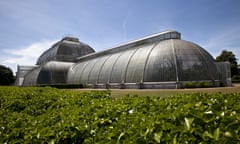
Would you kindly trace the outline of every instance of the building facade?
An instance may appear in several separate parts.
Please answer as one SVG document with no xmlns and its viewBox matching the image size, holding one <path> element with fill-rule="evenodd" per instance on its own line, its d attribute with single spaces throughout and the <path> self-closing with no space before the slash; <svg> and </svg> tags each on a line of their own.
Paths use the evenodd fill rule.
<svg viewBox="0 0 240 144">
<path fill-rule="evenodd" d="M 87 88 L 150 88 L 184 88 L 186 83 L 191 82 L 202 82 L 207 83 L 212 86 L 218 86 L 222 85 L 227 86 L 231 86 L 231 76 L 229 73 L 229 67 L 227 63 L 216 63 L 213 57 L 204 49 L 198 45 L 188 41 L 181 40 L 181 34 L 176 31 L 165 31 L 126 43 L 100 52 L 96 52 L 89 46 L 81 42 L 76 38 L 67 37 L 54 45 L 40 56 L 35 67 L 25 75 L 21 86 L 31 86 L 45 84 L 81 84 Z"/>
</svg>

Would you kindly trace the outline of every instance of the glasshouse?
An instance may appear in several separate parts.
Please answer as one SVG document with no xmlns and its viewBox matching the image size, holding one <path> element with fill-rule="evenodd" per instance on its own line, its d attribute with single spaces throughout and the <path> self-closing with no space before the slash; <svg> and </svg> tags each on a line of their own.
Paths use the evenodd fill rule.
<svg viewBox="0 0 240 144">
<path fill-rule="evenodd" d="M 171 30 L 148 36 L 143 38 L 128 42 L 118 46 L 98 52 L 96 52 L 88 45 L 81 42 L 76 38 L 72 37 L 66 37 L 55 44 L 41 55 L 37 61 L 36 66 L 18 66 L 16 85 L 21 86 L 50 85 L 56 84 L 75 85 L 82 85 L 83 88 L 135 88 L 133 89 L 142 88 L 150 89 L 163 88 L 183 88 L 189 86 L 190 83 L 202 86 L 231 86 L 230 64 L 225 62 L 217 63 L 211 55 L 204 49 L 198 45 L 188 41 L 181 40 L 181 35 L 179 32 Z"/>
</svg>

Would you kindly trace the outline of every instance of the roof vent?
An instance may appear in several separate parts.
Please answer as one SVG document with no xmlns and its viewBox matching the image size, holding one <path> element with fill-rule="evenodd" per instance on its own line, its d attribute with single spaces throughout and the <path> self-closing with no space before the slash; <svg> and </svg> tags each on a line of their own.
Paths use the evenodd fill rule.
<svg viewBox="0 0 240 144">
<path fill-rule="evenodd" d="M 62 41 L 66 40 L 66 41 L 79 42 L 79 39 L 75 37 L 73 37 L 67 36 L 63 38 Z"/>
</svg>

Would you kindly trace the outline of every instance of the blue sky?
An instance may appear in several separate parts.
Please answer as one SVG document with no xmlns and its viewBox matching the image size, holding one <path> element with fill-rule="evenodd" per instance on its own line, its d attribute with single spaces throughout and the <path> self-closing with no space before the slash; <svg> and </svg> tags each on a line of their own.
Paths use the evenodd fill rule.
<svg viewBox="0 0 240 144">
<path fill-rule="evenodd" d="M 71 35 L 77 37 L 83 42 L 88 44 L 93 47 L 96 51 L 100 51 L 128 41 L 156 33 L 171 29 L 179 31 L 182 35 L 182 39 L 196 43 L 204 48 L 214 57 L 219 56 L 222 50 L 229 50 L 233 52 L 239 60 L 240 58 L 240 1 L 238 0 L 143 0 L 69 0 L 65 1 L 55 0 L 0 0 L 0 64 L 10 67 L 15 72 L 18 65 L 34 65 L 38 57 L 41 53 L 47 49 L 54 43 L 67 35 Z"/>
</svg>

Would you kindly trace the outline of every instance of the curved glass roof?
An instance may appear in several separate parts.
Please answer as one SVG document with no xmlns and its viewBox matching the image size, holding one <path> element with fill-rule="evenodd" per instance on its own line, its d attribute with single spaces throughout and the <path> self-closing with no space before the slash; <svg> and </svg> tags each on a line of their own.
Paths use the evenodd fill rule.
<svg viewBox="0 0 240 144">
<path fill-rule="evenodd" d="M 64 37 L 63 39 L 55 44 L 49 49 L 42 54 L 37 61 L 37 63 L 35 64 L 39 65 L 43 64 L 49 61 L 57 61 L 70 62 L 74 62 L 77 57 L 79 57 L 95 52 L 93 48 L 92 48 L 88 45 L 81 42 L 76 38 L 72 37 Z"/>
<path fill-rule="evenodd" d="M 115 50 L 105 51 L 104 54 L 100 53 L 93 54 L 79 59 L 79 62 L 73 65 L 70 69 L 68 73 L 68 83 L 80 83 L 85 85 L 92 84 L 124 83 L 131 83 L 154 82 L 170 82 L 189 81 L 212 80 L 218 80 L 218 75 L 216 66 L 215 66 L 213 57 L 201 47 L 193 43 L 178 39 L 166 39 L 168 40 L 158 41 L 137 45 L 127 49 L 117 51 L 115 48 Z"/>
</svg>

